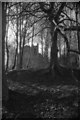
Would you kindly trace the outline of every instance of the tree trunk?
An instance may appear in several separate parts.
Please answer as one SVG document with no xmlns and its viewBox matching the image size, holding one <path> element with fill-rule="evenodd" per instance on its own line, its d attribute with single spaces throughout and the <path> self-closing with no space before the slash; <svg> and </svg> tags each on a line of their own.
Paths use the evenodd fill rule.
<svg viewBox="0 0 80 120">
<path fill-rule="evenodd" d="M 78 49 L 80 53 L 80 30 L 77 30 L 77 34 L 78 44 Z M 78 5 L 76 3 L 76 25 L 78 29 Z"/>
<path fill-rule="evenodd" d="M 9 51 L 7 43 L 7 37 L 6 39 L 6 46 L 7 58 L 6 68 L 6 72 L 7 72 L 9 64 Z"/>
<path fill-rule="evenodd" d="M 17 53 L 17 47 L 16 49 L 14 61 L 14 65 L 13 63 L 12 69 L 15 69 L 16 65 L 16 61 Z"/>
<path fill-rule="evenodd" d="M 18 24 L 19 26 L 18 21 L 18 17 L 17 15 L 17 20 L 16 25 L 17 29 L 16 27 L 17 30 L 16 35 L 16 45 L 17 43 L 16 52 L 16 56 L 15 60 L 17 60 L 16 63 L 17 61 L 17 66 L 18 64 L 18 59 L 19 61 L 18 56 L 18 50 L 19 46 L 18 37 Z M 17 13 L 18 15 L 18 5 L 16 8 Z"/>
<path fill-rule="evenodd" d="M 16 49 L 15 53 L 14 64 L 12 68 L 13 70 L 15 68 L 18 63 L 18 45 L 19 47 L 18 42 L 18 24 L 19 26 L 18 21 L 18 17 L 17 15 L 16 23 L 16 30 L 17 28 L 16 37 Z M 18 7 L 17 5 L 16 10 L 16 11 L 18 15 Z M 17 64 L 16 65 L 16 63 L 17 63 Z"/>
<path fill-rule="evenodd" d="M 2 17 L 0 19 L 0 69 L 1 67 L 0 72 L 0 108 L 2 108 Z M 0 15 L 2 16 L 2 3 L 0 1 Z M 0 109 L 1 113 L 2 114 L 2 109 L 1 110 Z M 2 115 L 0 117 L 1 118 L 2 118 Z M 0 120 L 1 120 L 1 119 L 0 119 Z"/>
<path fill-rule="evenodd" d="M 25 42 L 26 33 L 27 23 L 27 16 L 26 18 L 26 22 L 24 27 L 23 36 L 22 40 L 23 38 L 21 50 L 21 55 L 20 59 L 21 69 L 23 66 L 23 55 Z M 23 20 L 22 19 L 22 21 L 23 21 Z M 23 24 L 23 23 L 22 22 L 22 24 Z"/>
<path fill-rule="evenodd" d="M 6 68 L 6 72 L 7 72 L 9 65 L 9 54 L 8 41 L 8 33 L 9 23 L 8 25 L 9 21 L 9 16 L 6 18 L 6 25 L 7 23 L 6 32 L 6 36 L 5 34 L 6 38 L 6 43 L 5 41 L 6 47 L 7 59 Z M 7 13 L 9 14 L 9 12 Z"/>
<path fill-rule="evenodd" d="M 43 55 L 43 29 L 41 32 L 41 40 L 42 52 L 42 57 Z"/>
<path fill-rule="evenodd" d="M 54 33 L 54 34 L 53 36 L 54 26 L 52 25 L 51 33 L 52 41 L 51 52 L 51 56 L 50 67 L 50 71 L 52 71 L 52 67 L 54 70 L 54 66 L 57 66 L 58 65 L 57 54 L 57 29 Z M 55 73 L 54 72 L 54 74 L 55 74 Z"/>
<path fill-rule="evenodd" d="M 4 52 L 5 48 L 4 50 L 5 46 L 5 43 L 4 45 L 5 40 L 6 26 L 6 9 L 5 5 L 7 4 L 3 3 L 2 4 L 2 27 L 3 25 L 2 30 L 2 35 L 3 45 L 2 43 L 3 47 L 2 51 L 3 55 L 3 62 L 2 67 L 3 71 L 2 76 L 2 97 L 3 101 L 7 101 L 8 99 L 8 88 L 7 81 L 5 75 L 5 61 L 4 57 L 5 51 Z"/>
<path fill-rule="evenodd" d="M 30 46 L 33 46 L 34 38 L 34 26 L 33 24 L 32 31 L 32 45 Z"/>
<path fill-rule="evenodd" d="M 19 46 L 20 52 L 20 63 L 18 64 L 20 64 L 19 68 L 21 69 L 22 68 L 21 61 L 21 39 L 22 41 L 21 32 L 21 17 L 20 20 L 20 42 Z"/>
<path fill-rule="evenodd" d="M 22 27 L 21 29 L 22 24 L 23 20 L 22 22 L 22 17 L 20 17 L 20 41 L 19 48 L 20 52 L 20 56 L 19 60 L 20 58 L 19 69 L 22 69 L 22 29 L 21 31 Z M 20 4 L 20 13 L 21 11 L 21 2 Z"/>
<path fill-rule="evenodd" d="M 46 34 L 45 47 L 45 57 L 48 58 L 48 49 L 49 45 L 48 38 L 49 40 L 48 34 L 48 30 L 47 29 Z"/>
<path fill-rule="evenodd" d="M 26 27 L 24 33 L 23 38 L 23 42 L 22 51 L 22 55 L 21 59 L 22 63 L 21 63 L 23 66 L 23 59 L 24 55 L 23 57 L 24 51 L 24 47 L 25 43 L 26 31 Z M 27 24 L 27 23 L 26 22 L 26 24 Z"/>
<path fill-rule="evenodd" d="M 80 32 L 78 30 L 77 34 L 78 38 L 78 48 L 80 54 Z"/>
</svg>

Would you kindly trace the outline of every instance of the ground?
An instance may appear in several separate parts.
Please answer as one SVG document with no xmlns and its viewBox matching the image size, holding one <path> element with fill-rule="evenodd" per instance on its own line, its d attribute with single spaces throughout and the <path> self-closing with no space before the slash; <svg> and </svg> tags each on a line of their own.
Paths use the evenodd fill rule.
<svg viewBox="0 0 80 120">
<path fill-rule="evenodd" d="M 65 77 L 57 75 L 56 75 L 55 79 L 49 72 L 43 72 L 42 70 L 40 71 L 34 72 L 26 71 L 22 73 L 23 72 L 19 72 L 18 75 L 15 79 L 11 79 L 11 77 L 8 77 L 7 82 L 8 80 L 9 92 L 9 100 L 6 105 L 3 102 L 3 119 L 12 118 L 13 118 L 16 120 L 17 120 L 20 118 L 78 118 L 79 116 L 79 107 L 80 93 L 79 84 L 80 84 L 78 81 L 74 81 L 72 78 L 65 76 Z"/>
</svg>

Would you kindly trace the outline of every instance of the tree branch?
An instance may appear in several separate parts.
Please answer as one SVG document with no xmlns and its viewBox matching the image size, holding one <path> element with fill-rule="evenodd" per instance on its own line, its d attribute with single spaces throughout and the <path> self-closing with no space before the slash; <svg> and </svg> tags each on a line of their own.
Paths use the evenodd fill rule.
<svg viewBox="0 0 80 120">
<path fill-rule="evenodd" d="M 40 7 L 43 12 L 44 10 L 44 13 L 47 13 L 49 15 L 52 11 L 54 6 L 54 2 L 50 2 L 50 8 L 49 9 L 45 9 L 44 7 L 44 3 L 43 2 L 39 2 Z"/>
<path fill-rule="evenodd" d="M 62 3 L 61 4 L 61 5 L 54 19 L 55 19 L 56 23 L 57 22 L 62 11 L 66 3 L 64 2 Z"/>
<path fill-rule="evenodd" d="M 77 21 L 72 19 L 64 12 L 61 13 L 65 14 L 68 19 L 66 19 L 74 22 L 75 22 Z M 80 25 L 79 21 L 78 24 Z M 62 19 L 61 23 L 63 21 Z M 65 18 L 64 20 L 66 20 Z"/>
<path fill-rule="evenodd" d="M 47 28 L 50 29 L 50 27 L 45 27 L 41 29 L 41 30 L 34 34 L 34 36 L 29 37 L 28 40 L 33 37 L 37 35 L 43 30 Z M 28 37 L 28 36 L 27 35 L 27 37 Z"/>
<path fill-rule="evenodd" d="M 67 51 L 71 50 L 70 49 L 70 48 L 67 37 L 66 36 L 66 35 L 61 32 L 60 29 L 57 29 L 58 32 L 64 37 L 67 47 Z"/>
<path fill-rule="evenodd" d="M 64 31 L 80 31 L 80 26 L 76 27 L 78 26 L 71 26 L 69 27 L 64 29 Z"/>
<path fill-rule="evenodd" d="M 69 52 L 73 52 L 77 54 L 80 54 L 80 52 L 75 50 L 69 49 Z"/>
</svg>

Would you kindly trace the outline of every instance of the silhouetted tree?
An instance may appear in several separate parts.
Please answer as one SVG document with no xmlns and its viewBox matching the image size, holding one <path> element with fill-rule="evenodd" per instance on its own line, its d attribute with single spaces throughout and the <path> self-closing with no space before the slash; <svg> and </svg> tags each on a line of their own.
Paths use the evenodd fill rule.
<svg viewBox="0 0 80 120">
<path fill-rule="evenodd" d="M 7 6 L 8 3 L 2 3 L 2 27 L 3 25 L 2 30 L 2 35 L 3 45 L 2 43 L 3 47 L 2 51 L 3 55 L 3 59 L 2 72 L 2 99 L 3 101 L 7 101 L 8 99 L 8 87 L 6 78 L 5 73 L 5 61 L 4 57 L 5 51 L 4 52 L 5 48 L 4 50 L 5 46 L 5 41 L 6 27 L 6 12 L 7 8 L 6 10 Z"/>
</svg>

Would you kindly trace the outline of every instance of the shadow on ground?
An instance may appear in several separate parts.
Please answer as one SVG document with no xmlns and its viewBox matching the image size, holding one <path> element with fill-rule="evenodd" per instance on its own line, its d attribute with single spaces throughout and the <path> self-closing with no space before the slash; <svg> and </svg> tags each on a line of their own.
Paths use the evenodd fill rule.
<svg viewBox="0 0 80 120">
<path fill-rule="evenodd" d="M 14 120 L 17 120 L 21 118 L 78 118 L 79 116 L 79 106 L 80 94 L 79 84 L 77 80 L 73 80 L 73 78 L 66 76 L 63 77 L 63 76 L 56 75 L 56 77 L 53 77 L 49 72 L 37 71 L 38 72 L 24 71 L 18 72 L 18 75 L 14 70 L 14 74 L 11 73 L 7 78 L 9 89 L 9 101 L 5 105 L 3 102 L 3 119 L 12 118 L 14 118 Z"/>
</svg>

